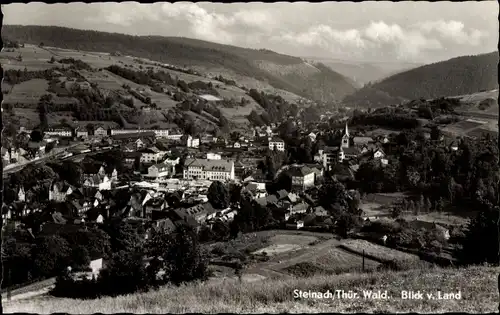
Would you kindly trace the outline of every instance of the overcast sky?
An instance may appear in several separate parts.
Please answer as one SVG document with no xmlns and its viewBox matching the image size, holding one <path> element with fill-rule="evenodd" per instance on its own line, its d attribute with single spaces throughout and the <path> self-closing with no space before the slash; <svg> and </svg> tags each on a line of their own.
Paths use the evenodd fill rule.
<svg viewBox="0 0 500 315">
<path fill-rule="evenodd" d="M 189 2 L 144 4 L 133 2 L 90 4 L 79 3 L 65 4 L 48 4 L 40 3 L 2 5 L 5 24 L 39 25 L 53 25 L 139 35 L 181 36 L 252 48 L 264 48 L 296 56 L 313 56 L 351 60 L 433 62 L 458 56 L 482 53 L 498 50 L 498 17 L 499 5 L 497 1 L 465 2 L 376 2 L 370 1 L 355 3 L 350 2 L 298 3 L 245 3 L 223 4 L 203 2 L 194 4 Z"/>
</svg>

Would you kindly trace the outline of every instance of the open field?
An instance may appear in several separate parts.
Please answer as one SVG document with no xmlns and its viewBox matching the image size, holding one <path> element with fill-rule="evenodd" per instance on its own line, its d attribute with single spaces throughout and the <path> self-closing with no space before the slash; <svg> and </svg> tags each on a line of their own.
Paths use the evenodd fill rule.
<svg viewBox="0 0 500 315">
<path fill-rule="evenodd" d="M 363 260 L 361 256 L 359 255 L 352 254 L 338 247 L 328 249 L 324 255 L 315 258 L 312 262 L 316 263 L 316 264 L 328 269 L 333 270 L 336 272 L 344 272 L 349 271 L 353 269 L 361 270 Z M 379 264 L 378 262 L 365 258 L 365 269 L 372 269 L 376 268 Z"/>
<path fill-rule="evenodd" d="M 401 272 L 378 272 L 362 274 L 329 275 L 315 276 L 307 278 L 269 280 L 252 283 L 229 281 L 221 283 L 192 284 L 179 287 L 165 287 L 155 291 L 112 298 L 108 297 L 96 300 L 80 300 L 53 298 L 44 298 L 6 302 L 3 306 L 6 313 L 21 312 L 46 314 L 55 313 L 146 313 L 185 313 L 189 312 L 210 313 L 228 312 L 233 313 L 302 313 L 335 312 L 395 313 L 406 312 L 429 313 L 455 312 L 476 313 L 497 312 L 498 300 L 497 280 L 498 268 L 485 266 L 460 269 L 450 269 L 434 268 L 421 270 L 417 269 Z M 362 295 L 362 290 L 387 290 L 391 300 L 362 299 L 357 300 L 347 299 L 295 299 L 293 293 L 296 289 L 307 291 L 324 292 L 328 290 L 351 290 Z M 401 290 L 410 290 L 436 294 L 439 289 L 448 292 L 461 292 L 461 300 L 401 300 Z"/>
<path fill-rule="evenodd" d="M 462 111 L 469 112 L 472 114 L 478 113 L 482 113 L 494 115 L 498 116 L 498 109 L 499 111 L 498 103 L 498 99 L 499 93 L 498 89 L 494 90 L 475 93 L 474 94 L 457 96 L 453 98 L 459 98 L 463 102 L 467 104 L 462 106 L 457 110 Z M 486 99 L 494 99 L 493 105 L 487 108 L 483 109 L 480 108 L 479 104 Z"/>
<path fill-rule="evenodd" d="M 474 211 L 470 211 L 462 216 L 452 213 L 446 212 L 438 213 L 440 212 L 433 212 L 416 216 L 412 215 L 406 215 L 401 217 L 407 221 L 410 220 L 415 220 L 418 216 L 418 220 L 423 221 L 437 223 L 448 225 L 453 225 L 458 226 L 465 225 L 469 222 L 469 218 L 471 218 L 478 212 Z"/>
<path fill-rule="evenodd" d="M 448 125 L 442 129 L 446 133 L 456 136 L 469 136 L 480 137 L 484 133 L 490 133 L 494 136 L 498 136 L 498 123 L 497 119 L 492 119 L 492 117 L 483 117 L 478 113 L 467 113 L 467 116 L 472 117 L 456 123 Z"/>
<path fill-rule="evenodd" d="M 466 121 L 461 121 L 454 124 L 452 125 L 456 128 L 463 129 L 465 130 L 475 128 L 482 125 L 482 123 L 476 121 L 472 121 L 464 120 Z"/>
<path fill-rule="evenodd" d="M 360 207 L 363 211 L 363 216 L 365 217 L 382 216 L 386 216 L 390 214 L 391 210 L 391 205 L 404 197 L 406 195 L 403 193 L 396 193 L 386 194 L 379 193 L 375 194 L 368 194 L 363 198 L 361 202 Z"/>
<path fill-rule="evenodd" d="M 358 239 L 350 239 L 342 241 L 342 245 L 352 251 L 358 253 L 362 255 L 364 250 L 365 254 L 376 258 L 382 261 L 420 261 L 420 258 L 417 256 L 383 246 L 369 242 L 369 241 Z"/>
<path fill-rule="evenodd" d="M 15 108 L 14 111 L 16 117 L 19 118 L 20 125 L 25 127 L 29 129 L 33 128 L 39 124 L 40 122 L 39 116 L 35 109 L 25 108 Z M 72 115 L 70 113 L 62 112 L 56 113 L 48 113 L 47 117 L 49 125 L 54 124 L 60 123 L 61 119 L 65 119 L 69 121 L 72 119 Z"/>
<path fill-rule="evenodd" d="M 377 128 L 373 130 L 366 133 L 367 136 L 375 137 L 380 136 L 387 136 L 393 133 L 399 134 L 400 132 L 401 131 L 387 129 L 383 128 Z"/>
<path fill-rule="evenodd" d="M 14 85 L 8 94 L 4 94 L 4 101 L 13 104 L 19 103 L 30 104 L 36 105 L 42 95 L 47 94 L 48 83 L 47 80 L 41 79 L 31 79 L 33 80 L 26 81 L 19 84 Z"/>
<path fill-rule="evenodd" d="M 273 256 L 277 254 L 298 250 L 303 248 L 309 244 L 317 240 L 317 238 L 312 236 L 294 235 L 285 235 L 279 234 L 270 238 L 269 241 L 272 245 L 258 250 L 253 253 L 256 254 L 260 254 L 266 252 L 268 256 Z"/>
<path fill-rule="evenodd" d="M 476 137 L 480 137 L 484 134 L 489 134 L 494 137 L 498 137 L 498 128 L 497 130 L 493 130 L 484 128 L 478 128 L 471 131 L 467 132 L 467 136 Z"/>
<path fill-rule="evenodd" d="M 18 70 L 22 70 L 26 67 L 28 71 L 41 70 L 49 69 L 55 66 L 46 62 L 50 60 L 53 55 L 52 53 L 42 48 L 35 46 L 26 44 L 24 48 L 14 49 L 14 52 L 10 52 L 2 51 L 0 54 L 0 62 L 5 70 L 12 69 Z M 12 59 L 20 55 L 22 56 L 22 61 L 17 61 Z"/>
</svg>

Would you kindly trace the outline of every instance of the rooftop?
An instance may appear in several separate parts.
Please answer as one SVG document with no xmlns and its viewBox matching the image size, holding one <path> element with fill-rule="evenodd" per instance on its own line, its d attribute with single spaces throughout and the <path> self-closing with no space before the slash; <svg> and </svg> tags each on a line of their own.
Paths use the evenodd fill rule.
<svg viewBox="0 0 500 315">
<path fill-rule="evenodd" d="M 293 177 L 303 177 L 315 172 L 312 169 L 306 166 L 291 166 L 287 171 L 288 174 Z"/>
<path fill-rule="evenodd" d="M 280 139 L 282 138 L 276 137 L 272 137 L 270 141 L 268 142 L 284 142 L 284 140 Z"/>
<path fill-rule="evenodd" d="M 202 168 L 206 171 L 213 171 L 230 172 L 233 166 L 234 166 L 234 162 L 229 160 L 217 160 L 197 159 L 186 159 L 185 164 L 185 168 L 192 167 L 198 167 Z"/>
</svg>

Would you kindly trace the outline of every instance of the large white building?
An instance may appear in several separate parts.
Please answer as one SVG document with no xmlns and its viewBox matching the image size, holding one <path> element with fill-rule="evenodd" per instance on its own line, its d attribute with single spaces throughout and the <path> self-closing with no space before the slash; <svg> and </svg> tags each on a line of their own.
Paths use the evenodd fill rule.
<svg viewBox="0 0 500 315">
<path fill-rule="evenodd" d="M 200 140 L 199 138 L 195 138 L 190 135 L 187 138 L 186 142 L 186 146 L 192 148 L 198 148 L 200 144 Z"/>
<path fill-rule="evenodd" d="M 172 140 L 178 141 L 182 139 L 183 133 L 179 131 L 175 130 L 176 131 L 170 131 L 168 135 L 167 134 L 167 139 Z"/>
<path fill-rule="evenodd" d="M 304 190 L 311 187 L 315 186 L 315 172 L 308 167 L 304 166 L 293 166 L 286 172 L 291 176 L 292 182 L 292 188 L 295 190 Z"/>
<path fill-rule="evenodd" d="M 171 166 L 167 164 L 161 163 L 150 166 L 148 169 L 148 177 L 155 178 L 159 178 L 168 176 L 170 172 L 171 168 Z"/>
<path fill-rule="evenodd" d="M 169 130 L 167 129 L 154 129 L 156 130 L 150 129 L 112 129 L 111 131 L 111 135 L 126 134 L 131 134 L 145 132 L 154 132 L 154 133 L 157 138 L 168 138 L 169 134 Z"/>
<path fill-rule="evenodd" d="M 72 132 L 71 128 L 67 127 L 59 127 L 61 128 L 57 128 L 47 129 L 49 130 L 45 131 L 45 135 L 52 136 L 70 137 L 72 136 Z"/>
<path fill-rule="evenodd" d="M 149 147 L 151 148 L 146 148 L 141 150 L 140 153 L 141 153 L 140 162 L 145 163 L 156 163 L 162 158 L 165 153 L 165 152 L 160 151 L 158 148 L 154 147 Z"/>
<path fill-rule="evenodd" d="M 227 180 L 234 180 L 235 174 L 234 162 L 229 160 L 218 160 L 196 159 L 187 159 L 185 162 L 184 173 L 183 175 L 184 179 L 193 179 L 216 180 L 222 181 Z"/>
<path fill-rule="evenodd" d="M 277 151 L 284 151 L 285 149 L 285 144 L 283 140 L 279 138 L 275 137 L 274 137 L 269 140 L 269 150 L 273 150 L 276 148 Z"/>
</svg>

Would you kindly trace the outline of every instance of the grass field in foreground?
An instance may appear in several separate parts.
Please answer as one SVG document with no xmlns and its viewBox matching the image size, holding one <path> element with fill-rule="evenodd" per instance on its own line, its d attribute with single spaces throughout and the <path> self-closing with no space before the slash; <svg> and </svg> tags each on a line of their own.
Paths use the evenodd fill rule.
<svg viewBox="0 0 500 315">
<path fill-rule="evenodd" d="M 321 276 L 288 280 L 272 280 L 250 283 L 228 282 L 216 284 L 193 284 L 176 288 L 167 287 L 156 291 L 119 297 L 82 301 L 70 299 L 59 299 L 55 298 L 9 302 L 4 304 L 4 310 L 9 313 L 14 312 L 22 312 L 46 314 L 59 312 L 72 313 L 115 313 L 119 312 L 136 313 L 175 313 L 198 312 L 205 313 L 228 312 L 236 313 L 329 312 L 408 312 L 427 313 L 456 312 L 477 313 L 496 312 L 498 305 L 497 275 L 499 271 L 498 267 L 479 266 L 460 269 L 443 269 L 413 270 L 401 272 L 384 272 L 368 274 L 353 274 Z M 294 300 L 293 293 L 294 289 L 315 291 L 338 290 L 343 289 L 358 292 L 362 290 L 387 290 L 392 299 L 387 300 L 359 299 L 355 300 L 343 299 L 330 300 L 306 299 Z M 402 300 L 399 293 L 404 290 L 431 292 L 454 292 L 461 291 L 462 300 Z"/>
</svg>

